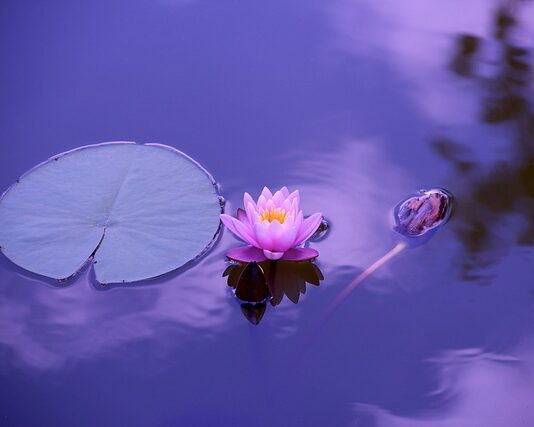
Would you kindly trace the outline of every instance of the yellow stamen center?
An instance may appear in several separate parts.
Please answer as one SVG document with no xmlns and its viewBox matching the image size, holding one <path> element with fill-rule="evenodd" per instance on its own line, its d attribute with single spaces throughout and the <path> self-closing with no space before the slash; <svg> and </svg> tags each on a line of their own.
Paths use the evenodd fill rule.
<svg viewBox="0 0 534 427">
<path fill-rule="evenodd" d="M 272 222 L 276 220 L 281 224 L 283 224 L 286 219 L 286 217 L 287 213 L 285 209 L 277 208 L 270 208 L 272 209 L 265 210 L 261 213 L 260 217 L 260 221 L 265 221 Z"/>
</svg>

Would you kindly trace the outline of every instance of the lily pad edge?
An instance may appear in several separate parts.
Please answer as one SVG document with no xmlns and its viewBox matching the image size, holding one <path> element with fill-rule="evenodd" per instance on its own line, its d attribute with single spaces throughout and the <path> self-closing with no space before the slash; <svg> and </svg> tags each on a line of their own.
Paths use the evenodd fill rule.
<svg viewBox="0 0 534 427">
<path fill-rule="evenodd" d="M 84 145 L 52 156 L 29 169 L 24 173 L 0 195 L 0 202 L 12 189 L 18 185 L 23 178 L 49 162 L 56 161 L 62 157 L 80 151 L 108 145 L 139 145 L 159 147 L 175 153 L 190 161 L 205 174 L 213 186 L 215 193 L 219 200 L 220 208 L 220 213 L 224 213 L 225 203 L 225 198 L 221 195 L 219 185 L 212 176 L 200 163 L 183 152 L 171 146 L 158 143 L 141 143 L 133 141 L 107 141 L 99 143 Z M 112 282 L 106 283 L 98 281 L 93 267 L 90 273 L 93 282 L 103 286 L 137 285 L 147 281 L 154 281 L 173 273 L 178 274 L 190 268 L 204 257 L 207 253 L 211 251 L 222 235 L 222 222 L 219 221 L 218 227 L 210 241 L 199 254 L 182 265 L 173 270 L 148 278 L 140 280 L 127 282 Z M 105 228 L 101 239 L 92 252 L 74 273 L 64 278 L 53 278 L 25 269 L 17 264 L 5 253 L 4 248 L 0 245 L 0 252 L 5 259 L 9 261 L 10 265 L 15 267 L 19 273 L 32 278 L 37 278 L 49 284 L 57 284 L 61 285 L 72 282 L 77 276 L 89 266 L 94 264 L 94 258 L 105 236 Z"/>
</svg>

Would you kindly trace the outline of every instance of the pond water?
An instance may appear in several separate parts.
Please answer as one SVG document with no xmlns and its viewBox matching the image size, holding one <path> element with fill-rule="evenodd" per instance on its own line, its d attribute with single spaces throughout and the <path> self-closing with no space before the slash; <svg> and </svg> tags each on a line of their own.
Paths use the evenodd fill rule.
<svg viewBox="0 0 534 427">
<path fill-rule="evenodd" d="M 53 155 L 83 145 L 114 140 L 164 143 L 186 152 L 214 175 L 233 215 L 245 190 L 256 196 L 263 187 L 300 189 L 304 213 L 322 212 L 331 224 L 327 237 L 310 245 L 321 253 L 317 263 L 325 277 L 319 287 L 309 286 L 297 305 L 286 298 L 276 307 L 269 307 L 257 327 L 246 320 L 224 279 L 225 252 L 239 242 L 226 230 L 213 250 L 192 268 L 144 283 L 105 289 L 95 284 L 90 270 L 59 286 L 18 269 L 2 256 L 0 267 L 0 426 L 211 426 L 215 425 L 316 426 L 528 427 L 534 425 L 534 103 L 529 67 L 534 43 L 534 2 L 459 1 L 392 0 L 272 1 L 153 0 L 89 2 L 2 1 L 0 19 L 1 155 L 0 188 L 5 189 L 28 169 Z M 352 279 L 394 246 L 390 216 L 392 208 L 417 189 L 443 187 L 455 195 L 455 210 L 449 222 L 425 244 L 403 251 L 358 287 L 308 344 L 303 344 L 322 313 Z"/>
</svg>

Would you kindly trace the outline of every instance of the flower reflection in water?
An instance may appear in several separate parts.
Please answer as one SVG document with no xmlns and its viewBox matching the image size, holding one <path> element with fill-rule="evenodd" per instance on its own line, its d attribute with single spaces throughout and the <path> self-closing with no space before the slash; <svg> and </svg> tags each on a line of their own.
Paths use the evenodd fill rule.
<svg viewBox="0 0 534 427">
<path fill-rule="evenodd" d="M 306 283 L 318 286 L 324 277 L 318 266 L 310 261 L 297 262 L 287 261 L 262 261 L 264 262 L 236 263 L 229 265 L 223 274 L 227 279 L 228 286 L 234 289 L 235 296 L 239 300 L 242 312 L 249 321 L 256 325 L 260 322 L 266 310 L 268 301 L 273 308 L 282 302 L 284 295 L 295 304 L 298 303 L 300 295 L 306 293 Z"/>
</svg>

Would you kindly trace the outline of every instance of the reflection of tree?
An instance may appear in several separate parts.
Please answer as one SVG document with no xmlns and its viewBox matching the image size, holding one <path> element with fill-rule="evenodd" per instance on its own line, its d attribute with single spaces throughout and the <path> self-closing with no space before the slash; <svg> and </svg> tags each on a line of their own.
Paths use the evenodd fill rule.
<svg viewBox="0 0 534 427">
<path fill-rule="evenodd" d="M 494 18 L 493 41 L 499 48 L 499 56 L 494 68 L 495 72 L 490 77 L 481 75 L 480 67 L 482 56 L 481 47 L 489 41 L 467 34 L 459 36 L 457 47 L 451 66 L 452 71 L 461 77 L 475 79 L 485 91 L 482 107 L 481 120 L 489 126 L 501 125 L 512 132 L 512 149 L 507 157 L 489 166 L 476 162 L 467 146 L 445 139 L 433 141 L 433 146 L 440 156 L 452 164 L 462 181 L 463 191 L 456 195 L 459 199 L 457 217 L 459 238 L 467 254 L 462 267 L 463 277 L 468 280 L 478 280 L 484 278 L 476 273 L 477 268 L 483 268 L 493 263 L 506 247 L 513 244 L 534 245 L 534 112 L 532 98 L 530 52 L 528 48 L 518 45 L 512 40 L 517 29 L 517 14 L 521 1 L 511 1 L 497 10 Z M 510 242 L 511 235 L 499 235 L 498 226 L 502 224 L 508 214 L 520 215 L 521 219 L 517 221 L 521 228 L 512 237 L 514 241 Z"/>
<path fill-rule="evenodd" d="M 298 303 L 300 295 L 306 293 L 306 283 L 318 286 L 324 278 L 316 264 L 311 261 L 300 262 L 280 261 L 266 261 L 258 263 L 257 262 L 232 264 L 224 271 L 223 276 L 227 276 L 227 282 L 235 291 L 236 297 L 242 301 L 241 308 L 246 318 L 254 324 L 258 324 L 265 312 L 267 300 L 273 306 L 279 305 L 285 294 L 294 304 Z"/>
</svg>

